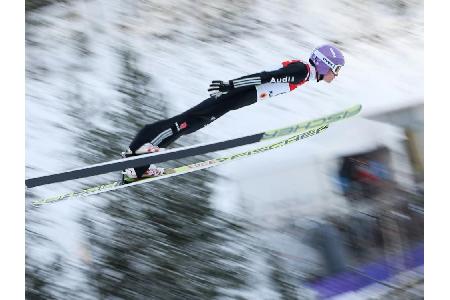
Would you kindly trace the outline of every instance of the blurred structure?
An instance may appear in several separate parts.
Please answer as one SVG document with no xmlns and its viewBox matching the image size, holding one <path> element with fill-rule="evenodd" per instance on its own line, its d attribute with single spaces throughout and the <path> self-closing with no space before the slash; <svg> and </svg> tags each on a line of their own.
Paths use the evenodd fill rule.
<svg viewBox="0 0 450 300">
<path fill-rule="evenodd" d="M 422 102 L 421 104 L 406 107 L 381 113 L 374 114 L 369 116 L 369 119 L 371 119 L 395 125 L 403 129 L 406 137 L 405 145 L 408 150 L 408 157 L 414 173 L 415 184 L 419 187 L 423 185 L 424 155 L 424 106 Z"/>
<path fill-rule="evenodd" d="M 261 229 L 258 234 L 265 235 L 266 230 L 285 232 L 287 227 L 296 238 L 282 252 L 294 246 L 295 242 L 310 246 L 299 252 L 289 253 L 287 261 L 298 260 L 309 261 L 310 267 L 303 265 L 302 270 L 306 273 L 301 281 L 315 291 L 320 298 L 336 297 L 346 299 L 346 293 L 358 293 L 379 299 L 397 294 L 410 299 L 419 299 L 423 293 L 423 196 L 421 171 L 423 167 L 420 160 L 423 155 L 423 123 L 420 118 L 424 107 L 420 105 L 383 114 L 377 114 L 367 119 L 354 120 L 340 126 L 339 130 L 328 132 L 328 137 L 317 137 L 315 145 L 298 145 L 298 159 L 294 161 L 290 155 L 285 160 L 278 158 L 276 166 L 266 175 L 261 173 L 256 166 L 241 168 L 249 170 L 238 181 L 241 200 L 250 217 L 258 220 L 267 229 Z M 277 238 L 272 237 L 267 243 L 269 247 L 279 248 Z"/>
</svg>

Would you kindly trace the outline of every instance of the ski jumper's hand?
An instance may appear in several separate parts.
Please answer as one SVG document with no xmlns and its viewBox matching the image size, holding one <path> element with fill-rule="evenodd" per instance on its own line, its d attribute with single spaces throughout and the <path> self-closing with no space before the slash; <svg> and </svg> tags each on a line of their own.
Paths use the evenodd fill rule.
<svg viewBox="0 0 450 300">
<path fill-rule="evenodd" d="M 217 97 L 223 94 L 225 94 L 229 92 L 229 91 L 233 89 L 233 85 L 229 83 L 224 82 L 219 80 L 213 80 L 208 89 L 208 93 L 209 92 L 211 96 L 213 96 Z"/>
</svg>

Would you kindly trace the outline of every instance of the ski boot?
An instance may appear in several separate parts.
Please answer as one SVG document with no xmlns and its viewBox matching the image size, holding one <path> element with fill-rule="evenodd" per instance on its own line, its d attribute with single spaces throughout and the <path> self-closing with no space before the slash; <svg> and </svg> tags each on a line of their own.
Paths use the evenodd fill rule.
<svg viewBox="0 0 450 300">
<path fill-rule="evenodd" d="M 124 158 L 145 154 L 158 152 L 164 150 L 164 148 L 160 148 L 157 146 L 153 146 L 152 144 L 148 143 L 147 143 L 134 152 L 136 153 L 134 155 L 130 149 L 127 149 L 127 151 L 121 153 L 123 159 Z"/>
<path fill-rule="evenodd" d="M 122 171 L 122 183 L 125 184 L 141 179 L 152 177 L 160 176 L 160 175 L 164 174 L 164 168 L 158 167 L 152 164 L 144 173 L 141 178 L 137 178 L 136 172 L 135 172 L 134 168 L 129 168 Z M 164 148 L 160 148 L 149 143 L 136 150 L 134 155 L 130 149 L 121 153 L 123 158 L 139 155 L 158 152 L 164 150 Z"/>
</svg>

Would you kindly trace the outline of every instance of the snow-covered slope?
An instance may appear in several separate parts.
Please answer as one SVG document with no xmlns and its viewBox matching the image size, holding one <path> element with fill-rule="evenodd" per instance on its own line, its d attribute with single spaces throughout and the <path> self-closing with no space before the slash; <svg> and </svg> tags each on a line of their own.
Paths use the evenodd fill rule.
<svg viewBox="0 0 450 300">
<path fill-rule="evenodd" d="M 146 1 L 92 0 L 61 3 L 27 14 L 26 68 L 26 177 L 32 177 L 79 166 L 83 163 L 76 155 L 77 142 L 76 135 L 93 126 L 115 133 L 117 127 L 104 117 L 105 112 L 113 113 L 124 108 L 119 101 L 120 95 L 115 88 L 118 82 L 120 63 L 117 49 L 130 49 L 138 54 L 138 67 L 151 75 L 153 85 L 166 101 L 171 115 L 181 112 L 208 97 L 207 90 L 210 81 L 214 79 L 228 80 L 242 75 L 278 67 L 281 61 L 296 58 L 307 60 L 311 50 L 319 44 L 333 42 L 341 46 L 346 58 L 346 65 L 333 85 L 310 83 L 295 91 L 231 113 L 205 128 L 197 135 L 205 141 L 234 137 L 276 127 L 339 110 L 356 103 L 364 104 L 363 116 L 376 111 L 387 110 L 423 101 L 423 1 L 412 0 L 403 5 L 404 1 L 285 1 L 246 0 L 242 1 Z M 45 233 L 69 253 L 77 252 L 75 239 L 67 238 L 66 231 L 76 232 L 75 220 L 79 209 L 87 205 L 78 200 L 46 207 L 44 215 L 57 224 Z M 32 191 L 40 198 L 80 186 L 65 182 L 54 187 L 43 187 Z M 278 161 L 280 152 L 264 159 L 267 169 Z M 229 175 L 240 171 L 237 165 L 231 165 L 222 171 Z M 282 157 L 296 159 L 296 151 L 286 151 Z M 238 194 L 231 183 L 226 189 L 228 195 Z M 332 136 L 328 135 L 328 142 L 333 144 Z M 78 118 L 74 118 L 73 111 L 78 111 Z M 255 160 L 254 165 L 265 168 Z"/>
</svg>

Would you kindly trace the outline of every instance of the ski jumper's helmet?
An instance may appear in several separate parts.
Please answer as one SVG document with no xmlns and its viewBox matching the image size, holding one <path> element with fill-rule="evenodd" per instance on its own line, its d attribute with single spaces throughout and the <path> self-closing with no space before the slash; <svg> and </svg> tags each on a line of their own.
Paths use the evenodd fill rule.
<svg viewBox="0 0 450 300">
<path fill-rule="evenodd" d="M 341 51 L 334 46 L 330 45 L 323 45 L 313 50 L 309 60 L 311 64 L 315 67 L 318 74 L 324 76 L 330 69 L 336 76 L 340 69 L 345 63 L 344 57 Z"/>
</svg>

